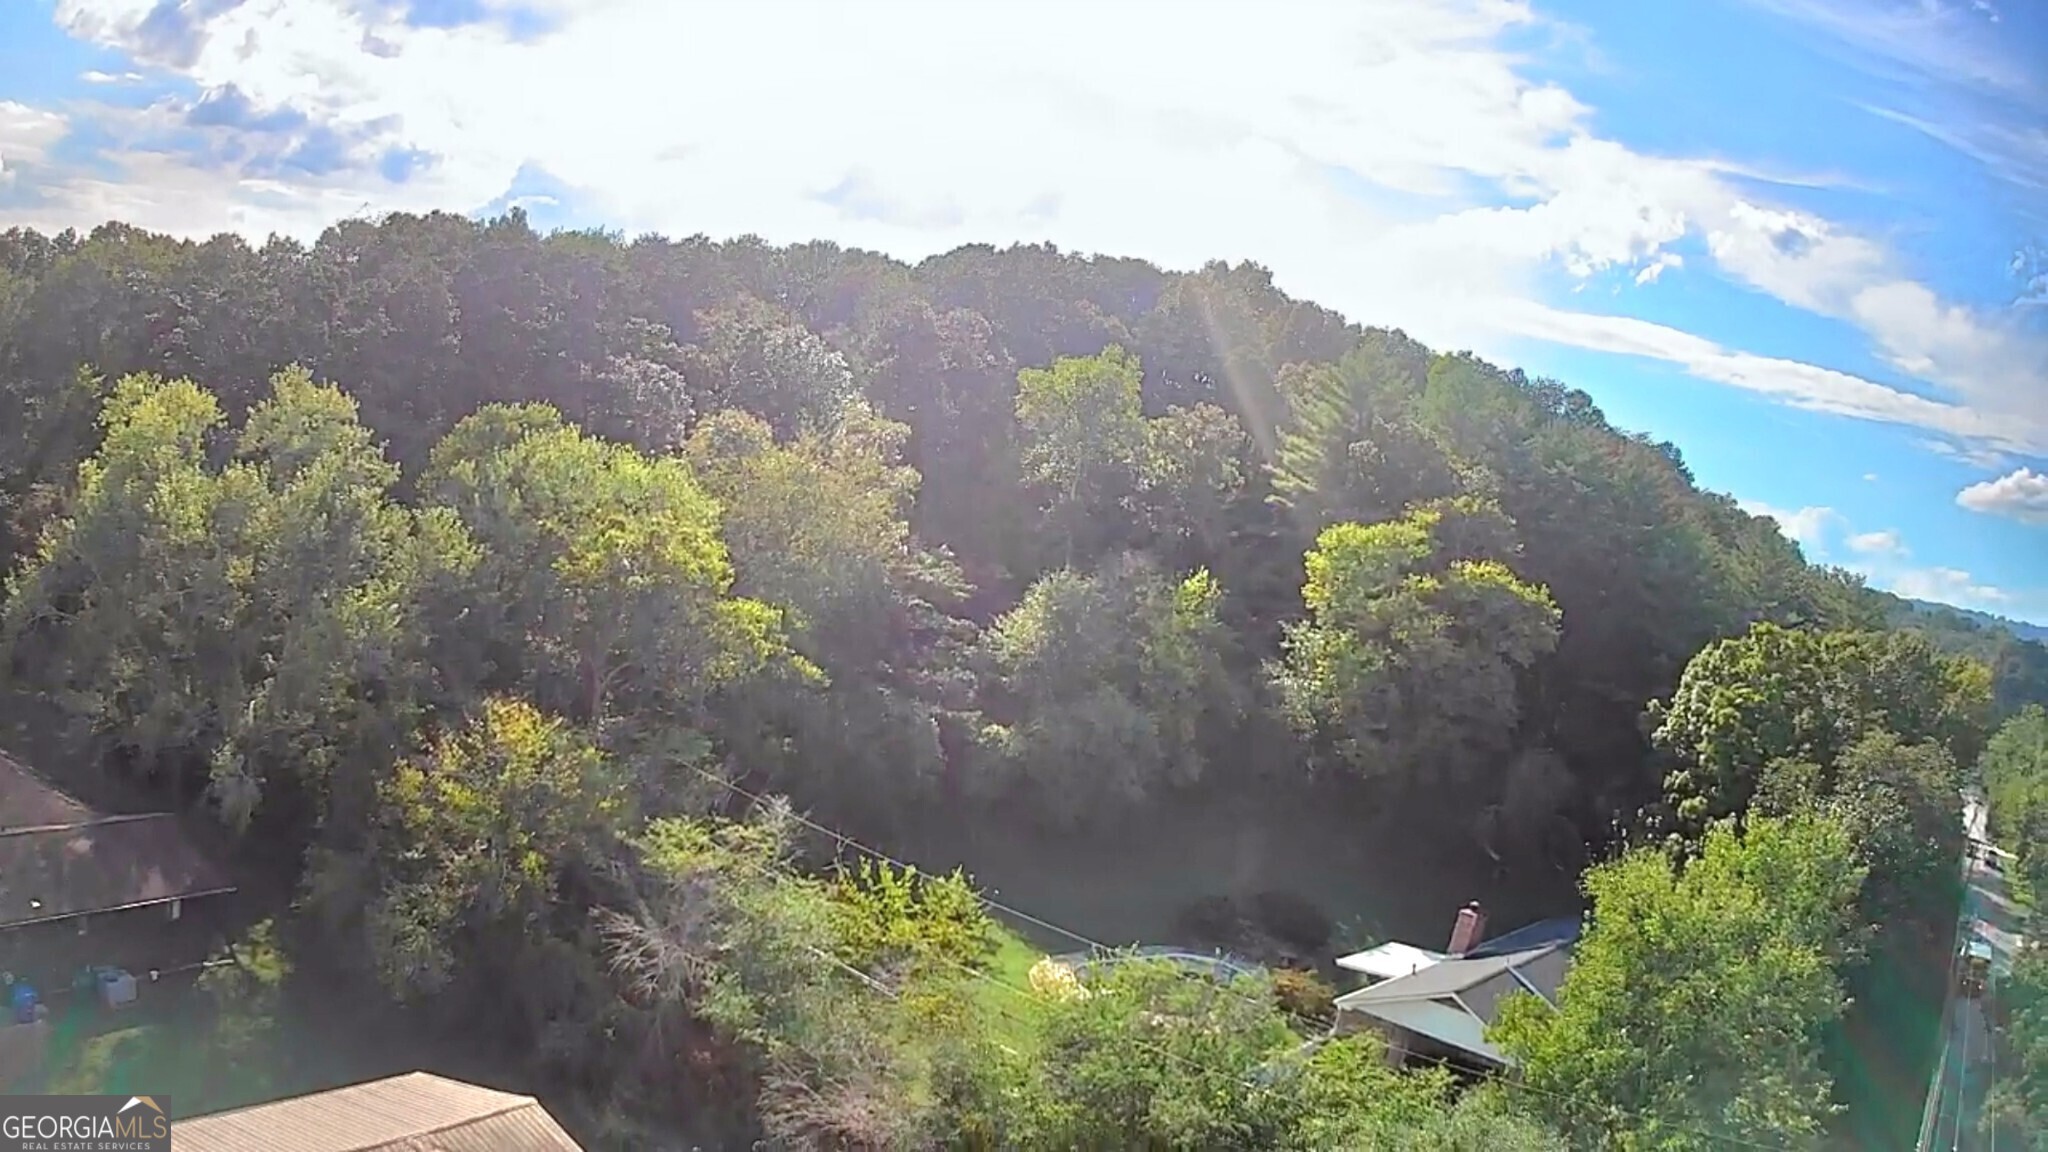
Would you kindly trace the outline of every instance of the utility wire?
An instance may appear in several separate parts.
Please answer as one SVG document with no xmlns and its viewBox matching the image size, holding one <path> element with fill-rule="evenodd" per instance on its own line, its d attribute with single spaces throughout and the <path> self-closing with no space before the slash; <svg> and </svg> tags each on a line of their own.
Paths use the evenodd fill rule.
<svg viewBox="0 0 2048 1152">
<path fill-rule="evenodd" d="M 922 874 L 923 870 L 784 805 L 781 810 L 797 823 L 830 839 L 843 848 L 849 847 L 899 869 Z M 1097 952 L 1112 955 L 1119 951 L 1076 931 L 977 893 L 977 898 L 986 908 L 1077 942 Z M 1474 1070 L 1451 1062 L 1448 1058 L 1411 1054 L 1412 1059 L 1471 1075 L 1485 1081 L 1553 1100 L 1576 1102 L 1574 1096 L 1535 1086 L 1498 1072 Z M 1754 1149 L 1764 1152 L 1786 1152 L 1786 1146 L 1760 1143 L 1744 1138 L 1672 1124 L 1678 1130 L 1732 1147 Z M 969 976 L 1041 1005 L 1039 994 L 1003 981 L 991 973 L 948 958 L 941 959 Z M 693 763 L 685 765 L 705 779 L 760 807 L 770 804 L 768 796 L 748 790 L 720 774 Z M 1253 998 L 1219 983 L 1218 988 L 1251 1003 L 1278 1010 L 1300 1022 L 1325 1030 L 1326 1025 L 1287 1011 L 1281 1005 Z M 1189 1068 L 1211 1074 L 1218 1070 L 1204 1067 L 1175 1052 L 1140 1042 L 1138 1046 Z M 1254 1080 L 1239 1078 L 1247 1089 L 1259 1090 L 1265 1087 Z M 872 983 L 874 978 L 863 976 L 863 983 Z M 1327 1029 L 1321 1039 L 1330 1039 Z M 836 957 L 832 962 L 844 966 Z"/>
</svg>

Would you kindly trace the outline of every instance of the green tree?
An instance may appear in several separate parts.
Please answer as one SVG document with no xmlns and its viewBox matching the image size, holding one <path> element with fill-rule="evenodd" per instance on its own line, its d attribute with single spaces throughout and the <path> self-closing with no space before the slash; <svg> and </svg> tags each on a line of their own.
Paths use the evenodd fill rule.
<svg viewBox="0 0 2048 1152">
<path fill-rule="evenodd" d="M 1281 374 L 1279 385 L 1289 415 L 1280 427 L 1272 470 L 1273 500 L 1291 514 L 1300 532 L 1311 536 L 1327 526 L 1344 521 L 1374 522 L 1398 518 L 1415 502 L 1456 496 L 1461 490 L 1461 466 L 1434 432 L 1419 422 L 1422 380 L 1413 373 L 1415 353 L 1427 353 L 1398 335 L 1376 334 L 1334 364 L 1298 365 Z"/>
<path fill-rule="evenodd" d="M 1999 1073 L 1984 1104 L 1985 1126 L 2002 1125 L 2001 1131 L 2017 1132 L 2033 1152 L 2048 1149 L 2048 949 L 2030 943 L 2015 956 L 2010 974 L 1999 983 L 2006 1024 L 1998 1038 L 2001 1054 Z"/>
<path fill-rule="evenodd" d="M 1846 827 L 1867 875 L 1859 912 L 1864 922 L 1881 932 L 1924 933 L 1944 939 L 1951 928 L 1961 888 L 1955 865 L 1965 849 L 1965 836 L 1957 812 L 1963 777 L 1944 746 L 1933 742 L 1906 744 L 1886 730 L 1868 732 L 1828 767 L 1780 760 L 1766 767 L 1750 812 L 1784 816 L 1808 807 L 1822 811 Z"/>
<path fill-rule="evenodd" d="M 47 527 L 36 555 L 15 579 L 7 605 L 6 632 L 15 667 L 58 705 L 75 751 L 92 759 L 117 752 L 141 774 L 179 783 L 209 759 L 244 688 L 234 682 L 243 664 L 236 627 L 246 604 L 246 569 L 238 528 L 255 496 L 254 477 L 243 470 L 226 479 L 208 467 L 205 449 L 224 421 L 215 398 L 193 383 L 133 375 L 120 380 L 102 412 L 103 447 L 80 466 L 71 514 Z"/>
<path fill-rule="evenodd" d="M 1672 699 L 1652 706 L 1653 741 L 1676 762 L 1666 782 L 1667 799 L 1678 829 L 1695 831 L 1707 821 L 1743 811 L 1754 793 L 1759 772 L 1776 759 L 1798 760 L 1828 769 L 1845 750 L 1870 731 L 1889 731 L 1908 743 L 1941 740 L 1956 763 L 1973 763 L 1983 742 L 1989 702 L 1989 672 L 1972 661 L 1941 656 L 1923 639 L 1912 634 L 1795 631 L 1763 622 L 1743 636 L 1709 645 L 1690 662 Z"/>
<path fill-rule="evenodd" d="M 783 609 L 790 645 L 806 663 L 728 695 L 725 730 L 743 747 L 745 765 L 835 811 L 881 818 L 930 793 L 947 768 L 943 724 L 966 730 L 974 685 L 964 662 L 973 627 L 948 612 L 967 592 L 956 568 L 914 540 L 906 519 L 919 479 L 899 458 L 906 429 L 855 405 L 829 433 L 807 433 L 778 446 L 765 422 L 739 412 L 722 412 L 705 421 L 691 437 L 686 456 L 696 477 L 723 505 L 722 529 L 733 558 L 736 592 Z M 742 718 L 751 716 L 756 739 L 741 741 Z"/>
<path fill-rule="evenodd" d="M 602 917 L 607 947 L 634 1009 L 619 1022 L 613 1058 L 627 1063 L 601 1081 L 623 1120 L 691 1108 L 672 1072 L 677 1057 L 706 1038 L 723 1041 L 722 1069 L 703 1108 L 731 1107 L 738 1097 L 758 1120 L 758 1133 L 787 1147 L 938 1148 L 1001 1121 L 994 1077 L 1014 1075 L 1012 1059 L 996 1046 L 985 1000 L 969 994 L 956 971 L 940 964 L 863 970 L 852 959 L 882 959 L 904 940 L 939 944 L 972 924 L 947 883 L 903 903 L 857 896 L 789 871 L 792 823 L 786 805 L 775 803 L 745 822 L 657 820 L 639 842 L 636 893 L 631 909 Z"/>
<path fill-rule="evenodd" d="M 717 505 L 680 460 L 655 458 L 584 435 L 547 407 L 491 407 L 464 420 L 435 449 L 421 488 L 426 499 L 458 516 L 481 547 L 470 613 L 448 639 L 444 664 L 475 693 L 522 691 L 547 709 L 594 724 L 619 720 L 606 739 L 620 749 L 643 746 L 677 729 L 699 729 L 708 724 L 707 703 L 720 687 L 756 673 L 779 655 L 779 614 L 765 603 L 731 596 L 732 571 Z"/>
<path fill-rule="evenodd" d="M 2003 723 L 1988 743 L 1979 765 L 1987 800 L 1988 818 L 1994 837 L 2016 854 L 2020 882 L 2031 900 L 2048 892 L 2048 710 L 2032 705 Z"/>
<path fill-rule="evenodd" d="M 1138 514 L 1150 536 L 1151 547 L 1173 561 L 1188 566 L 1212 564 L 1221 558 L 1242 512 L 1239 505 L 1246 491 L 1250 440 L 1239 420 L 1212 404 L 1198 404 L 1189 408 L 1175 408 L 1144 423 L 1145 449 L 1136 499 Z"/>
<path fill-rule="evenodd" d="M 1039 1050 L 1015 1089 L 1019 1102 L 1010 1147 L 1276 1148 L 1307 1152 L 1331 1148 L 1391 1148 L 1408 1152 L 1503 1149 L 1525 1152 L 1561 1150 L 1565 1145 L 1498 1096 L 1483 1091 L 1455 1104 L 1452 1077 L 1447 1071 L 1405 1072 L 1389 1067 L 1378 1039 L 1367 1033 L 1303 1043 L 1258 977 L 1223 985 L 1162 962 L 1129 962 L 1087 982 L 1085 994 L 1049 1001 L 1042 1009 Z"/>
<path fill-rule="evenodd" d="M 1142 369 L 1136 357 L 1113 345 L 1096 356 L 1060 358 L 1048 368 L 1023 370 L 1018 377 L 1017 407 L 1023 478 L 1040 492 L 1048 530 L 1062 542 L 1061 563 L 1068 566 L 1090 558 L 1116 538 L 1121 514 L 1127 514 L 1136 491 L 1146 435 L 1140 396 Z"/>
<path fill-rule="evenodd" d="M 431 638 L 459 608 L 452 602 L 478 557 L 462 526 L 444 512 L 406 510 L 391 498 L 399 475 L 357 418 L 357 405 L 336 387 L 315 384 L 302 368 L 275 376 L 272 396 L 251 409 L 236 443 L 236 466 L 252 472 L 261 490 L 242 523 L 247 580 L 245 615 L 237 626 L 244 646 L 246 697 L 233 697 L 226 743 L 212 758 L 210 787 L 223 812 L 238 825 L 254 811 L 273 772 L 290 772 L 300 820 L 340 833 L 362 828 L 372 813 L 371 784 L 439 699 L 438 676 L 430 660 Z"/>
<path fill-rule="evenodd" d="M 389 501 L 396 475 L 357 421 L 353 402 L 294 368 L 275 377 L 272 397 L 253 409 L 224 467 L 207 459 L 224 422 L 216 400 L 194 383 L 137 376 L 123 379 L 106 405 L 104 444 L 82 467 L 69 517 L 52 524 L 9 600 L 5 633 L 30 686 L 44 690 L 69 723 L 75 749 L 92 758 L 111 756 L 177 789 L 206 779 L 225 818 L 240 828 L 262 804 L 304 828 L 319 822 L 360 824 L 367 812 L 360 802 L 335 812 L 330 786 L 339 779 L 355 791 L 408 735 L 433 676 L 425 658 L 428 594 L 470 561 L 458 526 L 432 515 L 416 516 Z M 266 785 L 279 777 L 294 787 L 266 796 Z"/>
<path fill-rule="evenodd" d="M 727 307 L 714 308 L 698 317 L 699 336 L 685 355 L 685 372 L 699 412 L 734 409 L 753 413 L 767 421 L 779 437 L 790 438 L 805 430 L 829 430 L 859 391 L 846 358 L 800 323 L 759 300 L 744 296 Z"/>
<path fill-rule="evenodd" d="M 1227 987 L 1193 977 L 1167 962 L 1134 962 L 1119 965 L 1084 996 L 1055 1001 L 1047 1007 L 1041 1030 L 1042 1049 L 1027 1090 L 1029 1145 L 1041 1147 L 1281 1147 L 1297 1121 L 1296 1088 L 1288 1076 L 1275 1075 L 1271 1086 L 1259 1086 L 1260 1073 L 1301 1044 L 1255 979 Z"/>
<path fill-rule="evenodd" d="M 0 563 L 7 571 L 36 544 L 46 523 L 62 512 L 62 501 L 79 465 L 95 448 L 100 428 L 97 419 L 108 390 L 102 378 L 83 367 L 64 384 L 46 387 L 37 382 L 0 375 Z"/>
<path fill-rule="evenodd" d="M 857 343 L 867 368 L 866 392 L 880 413 L 911 428 L 904 458 L 925 480 L 911 517 L 919 538 L 949 549 L 983 586 L 1005 558 L 1005 535 L 1021 535 L 1033 511 L 1019 491 L 1016 445 L 1017 368 L 985 317 L 968 309 L 938 310 L 921 299 L 884 309 L 865 325 Z"/>
<path fill-rule="evenodd" d="M 994 622 L 980 645 L 997 690 L 990 702 L 989 755 L 980 766 L 974 782 L 987 798 L 1018 796 L 1057 825 L 1072 826 L 1203 778 L 1212 734 L 1229 726 L 1242 711 L 1246 698 L 1223 659 L 1227 637 L 1216 613 L 1222 592 L 1205 571 L 1172 580 L 1142 558 L 1131 555 L 1094 574 L 1057 570 L 1033 584 L 1017 607 Z"/>
<path fill-rule="evenodd" d="M 381 977 L 398 994 L 411 998 L 441 993 L 465 966 L 492 970 L 520 951 L 523 937 L 548 931 L 579 882 L 588 884 L 634 821 L 630 791 L 614 765 L 581 734 L 520 701 L 490 698 L 470 721 L 399 767 L 380 790 L 381 817 L 368 861 L 328 861 L 332 868 L 374 868 L 377 882 L 353 887 L 373 895 L 364 915 Z"/>
<path fill-rule="evenodd" d="M 1849 946 L 1862 870 L 1846 829 L 1823 816 L 1754 817 L 1741 832 L 1717 826 L 1696 859 L 1677 865 L 1660 852 L 1642 848 L 1587 874 L 1592 924 L 1577 948 L 1554 1007 L 1528 995 L 1506 1004 L 1492 1036 L 1517 1062 L 1530 1104 L 1575 1144 L 1622 1149 L 1708 1149 L 1733 1139 L 1789 1148 L 1818 1148 L 1834 1108 L 1820 1040 L 1846 1006 L 1835 968 Z"/>
<path fill-rule="evenodd" d="M 1316 755 L 1351 772 L 1403 785 L 1420 783 L 1426 766 L 1458 778 L 1507 748 L 1518 719 L 1516 676 L 1555 643 L 1558 613 L 1545 590 L 1525 583 L 1502 561 L 1514 553 L 1512 528 L 1496 510 L 1463 498 L 1417 510 L 1402 519 L 1367 525 L 1344 522 L 1324 529 L 1305 558 L 1307 619 L 1287 628 L 1283 656 L 1272 671 L 1286 716 L 1311 741 Z"/>
</svg>

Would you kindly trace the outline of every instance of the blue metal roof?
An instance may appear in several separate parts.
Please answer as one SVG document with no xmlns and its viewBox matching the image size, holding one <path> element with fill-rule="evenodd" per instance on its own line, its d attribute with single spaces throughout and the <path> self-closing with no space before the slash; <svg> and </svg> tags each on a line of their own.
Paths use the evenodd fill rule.
<svg viewBox="0 0 2048 1152">
<path fill-rule="evenodd" d="M 1486 940 L 1463 954 L 1463 958 L 1474 959 L 1493 957 L 1550 946 L 1555 944 L 1576 942 L 1583 928 L 1578 917 L 1560 917 L 1532 923 L 1497 937 Z"/>
</svg>

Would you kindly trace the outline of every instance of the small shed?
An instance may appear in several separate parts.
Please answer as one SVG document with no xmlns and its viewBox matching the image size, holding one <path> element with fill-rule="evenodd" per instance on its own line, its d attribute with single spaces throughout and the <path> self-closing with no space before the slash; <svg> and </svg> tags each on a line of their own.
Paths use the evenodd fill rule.
<svg viewBox="0 0 2048 1152">
<path fill-rule="evenodd" d="M 175 1122 L 171 1138 L 178 1152 L 546 1152 L 582 1152 L 580 1147 L 533 1096 L 516 1095 L 418 1071 L 407 1074 Z"/>
</svg>

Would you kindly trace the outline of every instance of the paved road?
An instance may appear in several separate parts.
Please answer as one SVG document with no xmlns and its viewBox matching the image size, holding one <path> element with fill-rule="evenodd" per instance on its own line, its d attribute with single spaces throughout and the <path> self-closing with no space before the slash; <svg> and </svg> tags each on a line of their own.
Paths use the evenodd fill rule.
<svg viewBox="0 0 2048 1152">
<path fill-rule="evenodd" d="M 1979 1134 L 1979 1113 L 1994 1076 L 1992 1038 L 1982 1002 L 1959 995 L 1952 980 L 1944 1020 L 1947 1033 L 1932 1092 L 1931 1123 L 1924 1126 L 1919 1152 L 1993 1152 L 1992 1142 Z M 1972 847 L 1963 865 L 1965 889 L 1957 930 L 1957 947 L 1960 951 L 1977 943 L 1990 949 L 1993 990 L 2008 971 L 2020 940 L 2018 911 L 2009 900 L 2002 873 L 1980 864 L 1977 846 L 1985 843 L 1986 813 L 1980 796 L 1966 796 L 1964 818 Z"/>
</svg>

